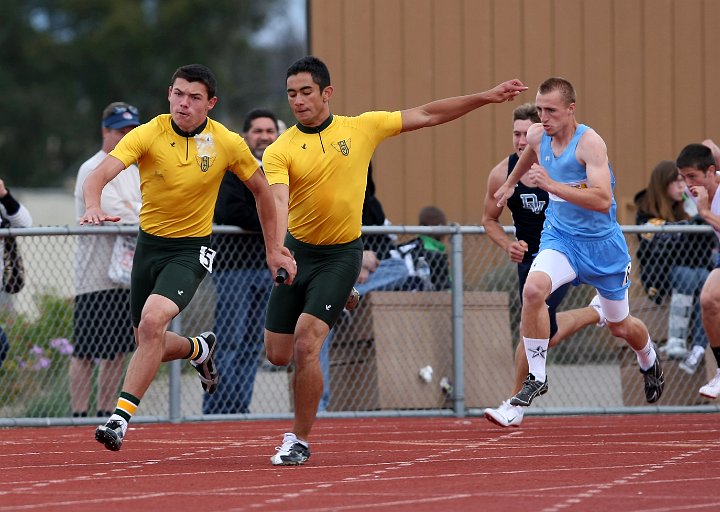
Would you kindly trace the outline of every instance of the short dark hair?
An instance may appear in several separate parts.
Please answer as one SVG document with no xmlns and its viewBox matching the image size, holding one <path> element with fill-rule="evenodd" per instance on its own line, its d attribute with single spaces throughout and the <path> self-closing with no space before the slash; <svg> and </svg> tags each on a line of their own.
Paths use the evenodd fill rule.
<svg viewBox="0 0 720 512">
<path fill-rule="evenodd" d="M 541 94 L 546 94 L 556 90 L 560 91 L 566 105 L 569 105 L 576 102 L 576 93 L 573 85 L 567 80 L 561 77 L 550 77 L 539 85 L 538 92 Z"/>
<path fill-rule="evenodd" d="M 277 118 L 273 112 L 267 109 L 260 108 L 253 109 L 246 114 L 243 125 L 243 134 L 249 131 L 254 120 L 260 118 L 270 118 L 273 122 L 277 131 L 279 131 L 278 122 Z"/>
<path fill-rule="evenodd" d="M 528 102 L 523 104 L 519 106 L 513 110 L 513 122 L 517 120 L 530 120 L 534 123 L 540 123 L 540 118 L 537 112 L 536 104 Z"/>
<path fill-rule="evenodd" d="M 418 218 L 420 226 L 441 226 L 447 224 L 447 220 L 444 212 L 440 208 L 430 205 L 432 206 L 427 206 L 421 209 Z"/>
<path fill-rule="evenodd" d="M 325 64 L 319 58 L 312 56 L 305 56 L 294 63 L 287 69 L 286 79 L 294 75 L 304 72 L 308 72 L 311 76 L 314 83 L 318 84 L 321 92 L 327 87 L 331 85 L 329 70 Z"/>
<path fill-rule="evenodd" d="M 170 86 L 172 87 L 177 79 L 180 78 L 190 82 L 202 82 L 206 87 L 208 95 L 208 100 L 216 96 L 217 86 L 216 78 L 209 68 L 200 64 L 191 64 L 179 67 L 172 76 Z"/>
<path fill-rule="evenodd" d="M 716 165 L 715 159 L 710 148 L 702 144 L 693 143 L 684 147 L 679 154 L 676 160 L 676 164 L 679 169 L 690 167 L 706 172 L 711 165 Z"/>
</svg>

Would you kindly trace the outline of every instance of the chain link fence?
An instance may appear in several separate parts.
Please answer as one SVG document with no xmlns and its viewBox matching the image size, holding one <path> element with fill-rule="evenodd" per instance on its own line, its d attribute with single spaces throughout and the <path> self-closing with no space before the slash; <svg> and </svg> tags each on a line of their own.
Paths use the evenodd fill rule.
<svg viewBox="0 0 720 512">
<path fill-rule="evenodd" d="M 429 291 L 416 286 L 405 286 L 396 291 L 373 291 L 363 297 L 357 309 L 343 313 L 328 343 L 329 399 L 325 415 L 419 414 L 474 415 L 489 406 L 495 407 L 511 395 L 514 379 L 514 351 L 519 341 L 520 304 L 516 268 L 477 226 L 431 227 L 427 226 L 364 227 L 365 234 L 395 234 L 399 244 L 420 234 L 442 236 L 448 250 L 449 288 Z M 97 382 L 109 373 L 97 359 L 86 360 L 92 374 L 81 382 L 70 378 L 75 340 L 74 324 L 75 290 L 73 275 L 79 235 L 105 237 L 111 242 L 117 235 L 137 232 L 133 227 L 71 228 L 60 227 L 0 230 L 0 236 L 15 235 L 24 262 L 26 283 L 18 294 L 2 294 L 0 322 L 10 345 L 0 372 L 0 426 L 97 422 L 95 418 L 71 418 L 78 397 L 87 402 L 88 417 L 106 408 Z M 634 267 L 630 292 L 631 312 L 647 324 L 654 341 L 659 345 L 666 377 L 666 392 L 657 404 L 649 407 L 644 400 L 641 377 L 632 351 L 605 328 L 590 325 L 548 351 L 549 392 L 535 402 L 528 413 L 569 413 L 625 410 L 716 409 L 717 405 L 698 396 L 698 389 L 715 373 L 716 365 L 709 350 L 693 373 L 681 369 L 682 357 L 661 351 L 668 337 L 671 297 L 658 300 L 649 297 Z M 195 370 L 184 360 L 164 364 L 140 405 L 136 421 L 290 417 L 293 405 L 290 384 L 293 368 L 273 367 L 264 357 L 261 331 L 251 333 L 237 325 L 235 339 L 220 338 L 216 357 L 225 359 L 220 406 L 209 409 Z M 193 336 L 207 330 L 229 331 L 225 315 L 218 315 L 218 271 L 204 280 L 190 306 L 171 323 L 171 331 Z M 266 271 L 251 300 L 239 295 L 246 287 L 226 288 L 223 296 L 250 315 L 262 319 L 271 276 Z M 685 233 L 712 233 L 707 226 L 653 227 L 624 226 L 634 265 L 640 237 Z M 218 226 L 215 231 L 231 241 L 216 249 L 236 261 L 264 259 L 264 255 L 248 252 L 247 234 L 236 228 Z M 559 311 L 587 307 L 596 292 L 587 286 L 572 287 Z M 106 307 L 124 319 L 123 304 Z M 222 406 L 244 394 L 245 405 Z M 97 345 L 105 342 L 102 325 L 97 325 Z M 114 316 L 110 313 L 101 323 L 110 325 Z M 107 262 L 90 261 L 86 264 L 107 266 Z M 126 366 L 129 353 L 118 358 Z M 112 389 L 113 403 L 119 390 Z"/>
</svg>

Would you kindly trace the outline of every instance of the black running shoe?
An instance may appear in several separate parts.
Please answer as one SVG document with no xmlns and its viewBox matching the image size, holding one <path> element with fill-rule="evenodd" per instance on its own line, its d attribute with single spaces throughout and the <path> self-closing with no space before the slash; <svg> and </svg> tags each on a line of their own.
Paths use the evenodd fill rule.
<svg viewBox="0 0 720 512">
<path fill-rule="evenodd" d="M 656 357 L 655 364 L 645 371 L 641 370 L 644 380 L 644 386 L 647 403 L 654 403 L 661 397 L 664 387 L 665 380 L 663 371 L 660 364 L 659 358 Z"/>
<path fill-rule="evenodd" d="M 543 383 L 536 380 L 533 374 L 529 373 L 524 382 L 521 390 L 509 400 L 511 405 L 516 405 L 527 407 L 532 403 L 532 400 L 538 396 L 545 394 L 548 390 L 547 378 Z"/>
<path fill-rule="evenodd" d="M 115 451 L 119 451 L 122 445 L 124 436 L 123 426 L 119 420 L 112 420 L 103 425 L 98 426 L 95 433 L 95 439 L 104 445 L 108 450 Z"/>
<path fill-rule="evenodd" d="M 197 337 L 206 340 L 208 348 L 208 354 L 205 360 L 200 364 L 190 361 L 191 365 L 197 370 L 203 388 L 208 394 L 212 394 L 217 388 L 220 376 L 213 359 L 215 349 L 217 342 L 216 335 L 212 332 L 204 332 Z"/>
<path fill-rule="evenodd" d="M 310 455 L 309 447 L 299 442 L 295 435 L 292 433 L 285 433 L 282 446 L 276 448 L 277 453 L 270 458 L 273 465 L 300 465 L 309 459 Z"/>
</svg>

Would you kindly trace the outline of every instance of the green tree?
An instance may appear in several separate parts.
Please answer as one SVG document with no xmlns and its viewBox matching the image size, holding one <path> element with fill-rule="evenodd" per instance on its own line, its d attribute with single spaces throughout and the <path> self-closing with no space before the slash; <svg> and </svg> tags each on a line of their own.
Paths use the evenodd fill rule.
<svg viewBox="0 0 720 512">
<path fill-rule="evenodd" d="M 294 33 L 280 39 L 278 48 L 259 47 L 253 44 L 253 37 L 265 24 L 270 14 L 281 12 L 285 0 L 125 0 L 121 2 L 99 2 L 95 0 L 28 0 L 6 4 L 0 24 L 0 88 L 5 94 L 5 114 L 0 120 L 0 176 L 11 186 L 56 186 L 73 179 L 79 165 L 99 147 L 100 112 L 109 102 L 123 100 L 139 106 L 143 121 L 167 111 L 166 92 L 170 76 L 179 65 L 197 62 L 208 65 L 217 75 L 219 102 L 211 116 L 237 129 L 248 108 L 261 105 L 276 109 L 285 118 L 287 113 L 282 76 L 269 76 L 277 71 L 276 57 L 287 59 L 283 66 L 305 53 L 305 42 Z"/>
</svg>

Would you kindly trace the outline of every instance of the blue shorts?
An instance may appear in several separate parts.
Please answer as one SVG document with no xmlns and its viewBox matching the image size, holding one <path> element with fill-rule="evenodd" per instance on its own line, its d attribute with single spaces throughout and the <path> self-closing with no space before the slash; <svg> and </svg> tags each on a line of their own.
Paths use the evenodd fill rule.
<svg viewBox="0 0 720 512">
<path fill-rule="evenodd" d="M 547 226 L 542 230 L 540 250 L 552 249 L 565 255 L 576 274 L 576 278 L 572 281 L 572 285 L 586 284 L 595 288 L 603 298 L 614 300 L 623 300 L 630 283 L 629 277 L 631 265 L 631 260 L 625 238 L 619 228 L 602 239 L 576 237 L 561 233 L 555 227 Z"/>
</svg>

